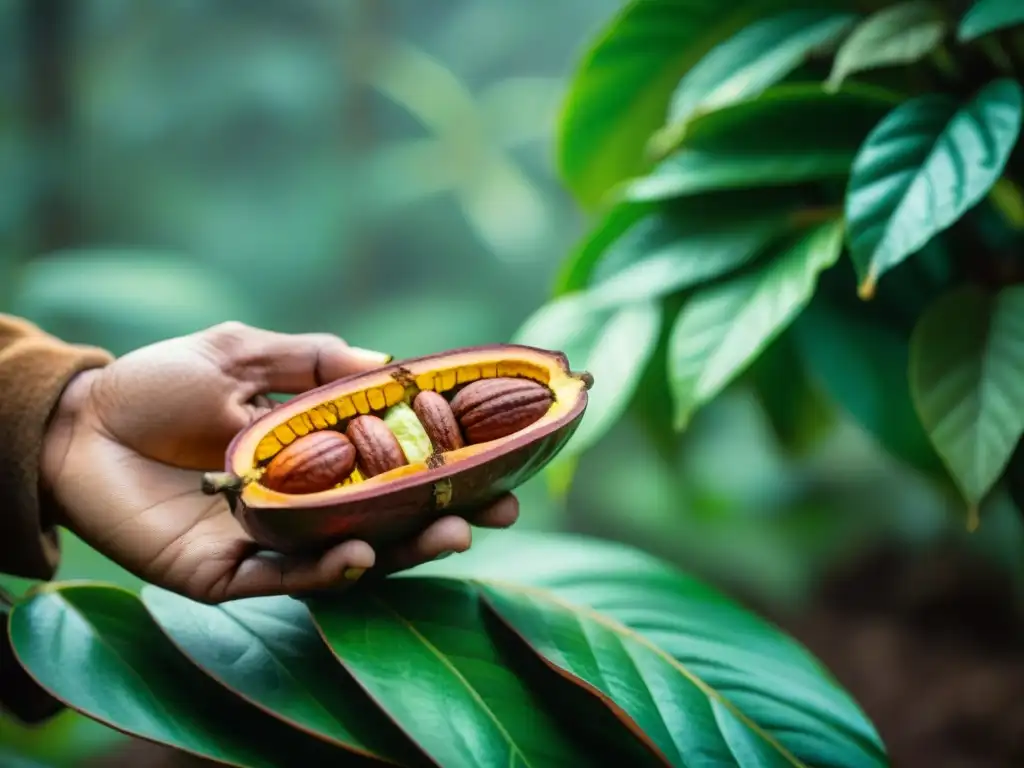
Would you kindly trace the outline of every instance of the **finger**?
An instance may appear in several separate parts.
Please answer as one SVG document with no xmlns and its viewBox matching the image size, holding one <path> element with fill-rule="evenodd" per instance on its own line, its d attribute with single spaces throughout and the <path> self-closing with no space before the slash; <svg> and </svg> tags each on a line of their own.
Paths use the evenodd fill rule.
<svg viewBox="0 0 1024 768">
<path fill-rule="evenodd" d="M 351 540 L 336 546 L 317 558 L 301 558 L 286 556 L 271 552 L 259 552 L 242 560 L 224 588 L 223 600 L 229 600 L 252 597 L 313 592 L 326 590 L 337 591 L 353 584 L 369 569 L 375 565 L 375 554 L 370 545 L 363 541 Z"/>
<path fill-rule="evenodd" d="M 419 535 L 380 554 L 375 572 L 381 575 L 409 569 L 447 554 L 463 552 L 470 548 L 472 541 L 472 532 L 470 524 L 464 519 L 456 516 L 446 516 L 437 520 Z"/>
<path fill-rule="evenodd" d="M 513 494 L 505 494 L 496 500 L 493 504 L 474 514 L 469 516 L 469 521 L 473 526 L 488 528 L 509 528 L 517 522 L 519 515 L 519 501 Z"/>
<path fill-rule="evenodd" d="M 319 333 L 291 335 L 249 327 L 235 322 L 210 329 L 206 333 L 225 359 L 225 367 L 237 380 L 250 384 L 254 392 L 300 393 L 345 376 L 373 370 L 391 361 L 391 356 L 380 352 L 353 347 L 337 336 Z"/>
</svg>

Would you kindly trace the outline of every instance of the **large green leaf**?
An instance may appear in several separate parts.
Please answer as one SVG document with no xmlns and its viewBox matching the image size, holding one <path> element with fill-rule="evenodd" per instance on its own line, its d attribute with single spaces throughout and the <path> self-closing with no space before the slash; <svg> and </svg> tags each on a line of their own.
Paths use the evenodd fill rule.
<svg viewBox="0 0 1024 768">
<path fill-rule="evenodd" d="M 939 299 L 924 313 L 912 338 L 910 365 L 910 383 L 915 405 L 931 439 L 968 503 L 975 508 L 1002 474 L 1024 430 L 1024 286 L 1010 286 L 995 296 L 974 285 L 955 290 Z"/>
<path fill-rule="evenodd" d="M 662 321 L 661 305 L 656 301 L 640 301 L 607 311 L 595 309 L 586 296 L 574 295 L 556 301 L 542 308 L 530 318 L 517 335 L 516 342 L 565 351 L 574 368 L 591 372 L 597 382 L 590 392 L 587 414 L 576 432 L 554 463 L 564 469 L 564 463 L 593 445 L 616 423 L 630 402 L 640 377 L 652 354 L 658 339 Z"/>
<path fill-rule="evenodd" d="M 765 766 L 779 764 L 860 768 L 886 765 L 884 750 L 875 731 L 854 702 L 799 644 L 725 597 L 666 564 L 628 547 L 569 535 L 535 535 L 511 532 L 500 541 L 490 540 L 467 554 L 461 562 L 451 559 L 422 568 L 420 572 L 466 576 L 479 582 L 489 605 L 549 663 L 568 675 L 582 680 L 637 724 L 673 765 L 697 765 L 696 752 L 712 765 Z"/>
<path fill-rule="evenodd" d="M 355 682 L 340 668 L 323 644 L 303 604 L 286 597 L 269 597 L 235 601 L 216 606 L 199 603 L 153 586 L 145 586 L 141 596 L 146 608 L 175 645 L 204 671 L 248 701 L 288 723 L 352 751 L 398 764 L 414 764 L 419 756 L 397 728 L 381 714 Z"/>
<path fill-rule="evenodd" d="M 865 137 L 897 101 L 897 97 L 883 90 L 853 84 L 831 96 L 817 84 L 789 84 L 772 87 L 755 99 L 724 107 L 696 118 L 688 124 L 678 152 L 663 161 L 647 175 L 630 183 L 622 194 L 629 201 L 651 201 L 724 189 L 735 189 L 845 178 Z"/>
<path fill-rule="evenodd" d="M 830 89 L 837 89 L 848 76 L 857 72 L 889 66 L 912 63 L 925 57 L 941 43 L 947 29 L 946 18 L 942 8 L 932 0 L 907 0 L 877 11 L 858 25 L 837 51 L 828 83 Z"/>
<path fill-rule="evenodd" d="M 10 616 L 9 634 L 18 660 L 47 690 L 71 707 L 126 733 L 159 742 L 221 763 L 248 768 L 278 768 L 289 763 L 324 764 L 326 754 L 313 741 L 278 724 L 254 708 L 238 700 L 192 667 L 163 635 L 136 596 L 119 588 L 88 584 L 57 584 L 43 585 L 30 599 L 16 606 Z"/>
<path fill-rule="evenodd" d="M 976 0 L 962 18 L 958 30 L 958 39 L 964 43 L 1007 27 L 1024 24 L 1024 5 L 1018 0 Z"/>
<path fill-rule="evenodd" d="M 862 312 L 843 312 L 829 304 L 825 297 L 816 296 L 792 326 L 792 337 L 809 374 L 835 403 L 889 453 L 929 476 L 945 477 L 943 465 L 932 447 L 914 408 L 907 380 L 909 339 L 889 325 L 864 317 Z"/>
<path fill-rule="evenodd" d="M 560 121 L 558 159 L 561 173 L 576 196 L 587 205 L 596 204 L 615 183 L 642 171 L 644 147 L 651 133 L 663 123 L 671 94 L 680 80 L 711 49 L 757 19 L 776 10 L 789 10 L 790 0 L 738 0 L 726 3 L 715 0 L 633 0 L 607 25 L 583 59 L 573 79 Z M 850 5 L 843 0 L 816 0 L 815 6 L 844 8 Z"/>
<path fill-rule="evenodd" d="M 683 428 L 694 411 L 715 396 L 751 363 L 752 359 L 794 319 L 813 294 L 818 274 L 836 262 L 842 247 L 842 222 L 836 221 L 819 226 L 748 274 L 698 291 L 684 306 L 675 322 L 669 344 L 669 368 L 673 391 L 677 428 Z"/>
<path fill-rule="evenodd" d="M 474 589 L 462 581 L 417 579 L 386 583 L 372 594 L 353 594 L 343 601 L 310 600 L 310 610 L 328 645 L 356 681 L 431 759 L 447 768 L 495 766 L 539 766 L 597 765 L 595 756 L 568 735 L 551 716 L 545 704 L 508 665 L 488 630 Z"/>
<path fill-rule="evenodd" d="M 999 178 L 1017 140 L 1021 124 L 1024 95 L 1020 84 L 1008 78 L 991 82 L 963 106 L 950 97 L 934 95 L 919 97 L 895 109 L 872 131 L 859 152 L 851 174 L 846 201 L 846 214 L 852 255 L 860 277 L 862 295 L 871 296 L 879 276 L 919 250 L 933 237 L 956 222 L 964 213 L 981 200 Z"/>
<path fill-rule="evenodd" d="M 750 99 L 788 76 L 811 55 L 837 40 L 857 18 L 852 14 L 825 9 L 798 9 L 756 21 L 714 48 L 683 77 L 672 96 L 668 117 L 669 125 L 656 136 L 655 143 L 660 146 L 672 146 L 681 138 L 689 121 L 695 114 L 712 111 L 735 102 Z"/>
</svg>

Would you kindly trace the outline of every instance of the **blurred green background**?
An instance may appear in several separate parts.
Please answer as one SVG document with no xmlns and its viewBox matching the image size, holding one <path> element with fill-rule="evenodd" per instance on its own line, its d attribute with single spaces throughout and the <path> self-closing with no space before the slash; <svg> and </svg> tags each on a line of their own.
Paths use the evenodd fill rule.
<svg viewBox="0 0 1024 768">
<path fill-rule="evenodd" d="M 194 0 L 27 0 L 0 5 L 0 311 L 25 316 L 66 340 L 100 345 L 117 353 L 231 319 L 286 332 L 330 331 L 354 344 L 406 357 L 466 345 L 507 341 L 546 297 L 560 260 L 588 225 L 554 174 L 553 134 L 563 89 L 584 42 L 620 5 L 614 0 L 519 0 L 512 2 L 381 0 L 270 0 L 211 3 Z M 757 400 L 740 385 L 702 412 L 670 451 L 650 439 L 635 409 L 583 458 L 567 495 L 545 475 L 520 490 L 523 528 L 579 531 L 640 546 L 775 610 L 798 610 L 828 566 L 881 538 L 895 538 L 909 548 L 950 536 L 1021 574 L 1022 527 L 1010 505 L 994 502 L 977 534 L 965 534 L 962 513 L 910 471 L 897 465 L 840 414 L 838 426 L 814 451 L 794 458 L 777 446 Z M 0 719 L 0 747 L 51 765 L 74 765 L 119 737 L 67 712 L 40 730 Z M 68 535 L 61 578 L 98 578 L 135 586 L 135 579 Z M 15 592 L 27 584 L 4 579 Z"/>
</svg>

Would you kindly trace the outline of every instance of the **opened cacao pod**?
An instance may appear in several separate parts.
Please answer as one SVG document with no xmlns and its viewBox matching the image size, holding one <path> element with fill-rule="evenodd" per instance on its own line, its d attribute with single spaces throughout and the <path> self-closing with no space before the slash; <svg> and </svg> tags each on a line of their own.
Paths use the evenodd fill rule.
<svg viewBox="0 0 1024 768">
<path fill-rule="evenodd" d="M 202 483 L 205 493 L 225 493 L 244 529 L 261 545 L 283 552 L 299 552 L 324 548 L 345 539 L 363 539 L 379 547 L 418 533 L 440 515 L 473 513 L 525 482 L 550 462 L 572 436 L 585 412 L 592 376 L 570 371 L 564 354 L 520 345 L 496 345 L 462 349 L 393 363 L 373 371 L 341 379 L 298 396 L 275 408 L 234 438 L 226 453 L 226 472 L 206 474 Z"/>
</svg>

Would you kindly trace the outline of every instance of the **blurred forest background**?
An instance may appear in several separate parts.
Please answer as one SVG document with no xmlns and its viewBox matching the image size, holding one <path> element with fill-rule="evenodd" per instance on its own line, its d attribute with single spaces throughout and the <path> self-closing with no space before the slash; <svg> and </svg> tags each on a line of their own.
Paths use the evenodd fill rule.
<svg viewBox="0 0 1024 768">
<path fill-rule="evenodd" d="M 14 0 L 0 4 L 0 310 L 29 318 L 66 340 L 96 344 L 118 353 L 230 319 L 287 332 L 328 331 L 401 358 L 466 345 L 508 341 L 528 315 L 544 301 L 560 260 L 587 224 L 555 174 L 552 157 L 559 101 L 584 41 L 620 6 L 615 0 L 518 0 L 514 2 L 379 0 L 263 0 L 248 2 L 89 0 Z M 775 443 L 765 416 L 751 392 L 738 386 L 700 413 L 673 452 L 658 451 L 630 413 L 581 462 L 568 491 L 542 476 L 520 490 L 523 528 L 577 531 L 635 544 L 717 582 L 771 616 L 793 616 L 812 599 L 832 567 L 885 540 L 903 551 L 952 541 L 1021 580 L 1024 527 L 1009 503 L 993 503 L 976 534 L 965 533 L 963 513 L 909 470 L 898 466 L 840 414 L 829 438 L 807 455 L 788 457 Z M 73 765 L 120 737 L 67 712 L 42 729 L 30 730 L 0 719 L 0 743 L 53 765 Z M 61 578 L 94 577 L 136 587 L 136 580 L 67 535 Z"/>
</svg>

